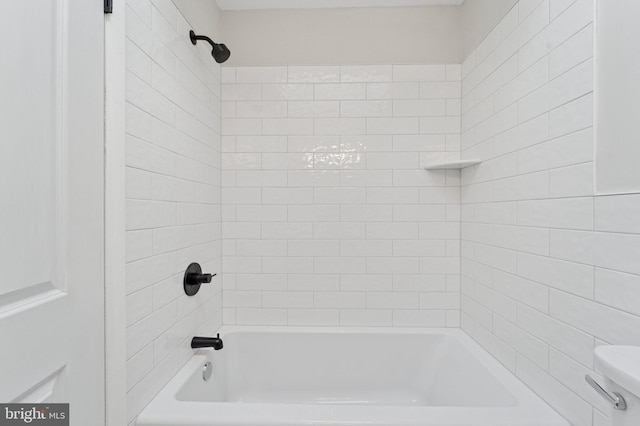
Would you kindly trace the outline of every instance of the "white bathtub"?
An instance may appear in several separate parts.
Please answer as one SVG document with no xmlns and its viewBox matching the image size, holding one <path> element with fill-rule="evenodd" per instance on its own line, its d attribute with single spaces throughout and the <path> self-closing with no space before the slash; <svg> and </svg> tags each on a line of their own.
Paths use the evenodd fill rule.
<svg viewBox="0 0 640 426">
<path fill-rule="evenodd" d="M 256 327 L 224 327 L 220 332 L 225 348 L 219 351 L 207 350 L 196 356 L 182 369 L 141 413 L 137 421 L 137 426 L 292 425 L 342 425 L 515 426 L 569 426 L 567 422 L 460 330 L 435 329 Z M 213 374 L 208 381 L 203 381 L 202 368 L 207 360 L 213 363 Z"/>
</svg>

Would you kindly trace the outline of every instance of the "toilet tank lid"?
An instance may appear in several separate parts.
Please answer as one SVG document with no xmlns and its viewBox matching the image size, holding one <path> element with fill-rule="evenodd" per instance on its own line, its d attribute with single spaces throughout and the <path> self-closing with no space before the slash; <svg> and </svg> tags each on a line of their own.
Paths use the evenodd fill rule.
<svg viewBox="0 0 640 426">
<path fill-rule="evenodd" d="M 603 375 L 635 395 L 640 397 L 640 346 L 608 345 L 610 346 L 599 346 L 595 348 L 595 353 L 596 363 Z"/>
</svg>

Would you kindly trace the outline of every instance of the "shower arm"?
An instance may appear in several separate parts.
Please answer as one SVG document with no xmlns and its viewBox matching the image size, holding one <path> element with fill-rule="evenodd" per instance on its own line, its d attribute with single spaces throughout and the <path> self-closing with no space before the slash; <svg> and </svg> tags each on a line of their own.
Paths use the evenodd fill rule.
<svg viewBox="0 0 640 426">
<path fill-rule="evenodd" d="M 203 40 L 208 42 L 212 47 L 213 48 L 215 47 L 217 43 L 215 43 L 212 39 L 207 36 L 201 35 L 196 35 L 194 31 L 190 29 L 190 39 L 193 45 L 196 45 L 198 39 L 199 40 Z"/>
</svg>

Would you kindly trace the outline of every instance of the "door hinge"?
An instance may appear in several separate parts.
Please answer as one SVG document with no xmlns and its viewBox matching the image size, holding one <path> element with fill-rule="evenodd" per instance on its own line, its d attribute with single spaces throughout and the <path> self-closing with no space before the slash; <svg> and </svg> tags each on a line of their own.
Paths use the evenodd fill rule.
<svg viewBox="0 0 640 426">
<path fill-rule="evenodd" d="M 104 0 L 104 13 L 112 13 L 113 11 L 113 0 Z"/>
</svg>

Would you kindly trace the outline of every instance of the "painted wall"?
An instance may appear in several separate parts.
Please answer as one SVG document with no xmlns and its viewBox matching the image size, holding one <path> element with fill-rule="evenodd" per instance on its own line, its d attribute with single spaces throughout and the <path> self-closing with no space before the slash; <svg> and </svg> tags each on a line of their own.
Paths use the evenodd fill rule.
<svg viewBox="0 0 640 426">
<path fill-rule="evenodd" d="M 198 34 L 203 34 L 208 36 L 218 43 L 222 38 L 222 11 L 219 9 L 215 0 L 172 0 L 185 19 L 192 25 L 192 29 Z"/>
<path fill-rule="evenodd" d="M 597 130 L 596 169 L 596 190 L 598 194 L 640 193 L 640 170 L 637 166 L 637 162 L 640 157 L 640 128 L 635 120 L 640 114 L 640 86 L 637 82 L 637 75 L 640 68 L 640 55 L 636 55 L 636 41 L 640 36 L 638 22 L 640 18 L 640 3 L 629 0 L 614 3 L 601 1 L 597 3 L 596 78 L 596 90 L 598 98 L 598 107 L 596 111 Z"/>
<path fill-rule="evenodd" d="M 127 330 L 127 420 L 131 423 L 142 409 L 193 354 L 189 344 L 193 334 L 213 334 L 221 324 L 221 282 L 218 276 L 195 297 L 187 297 L 182 290 L 182 275 L 190 262 L 199 262 L 207 272 L 221 272 L 220 203 L 220 68 L 210 57 L 210 48 L 205 45 L 192 46 L 187 33 L 192 27 L 206 33 L 215 31 L 213 20 L 189 23 L 170 1 L 129 0 L 126 18 L 126 168 Z"/>
<path fill-rule="evenodd" d="M 263 67 L 223 68 L 223 153 L 224 323 L 243 324 L 459 327 L 459 171 L 425 172 L 421 167 L 435 159 L 459 157 L 460 65 L 418 65 L 414 66 L 392 65 L 375 66 Z"/>
<path fill-rule="evenodd" d="M 462 173 L 461 309 L 463 329 L 576 426 L 608 425 L 608 405 L 584 382 L 584 374 L 599 375 L 594 370 L 593 347 L 605 344 L 640 344 L 640 269 L 636 254 L 640 253 L 640 230 L 637 219 L 640 209 L 640 199 L 638 195 L 594 197 L 593 162 L 594 140 L 593 133 L 593 0 L 521 0 L 463 64 L 462 103 L 462 158 L 481 157 L 485 162 Z"/>
<path fill-rule="evenodd" d="M 223 28 L 224 42 L 232 51 L 231 59 L 224 66 L 297 65 L 351 65 L 374 64 L 428 64 L 461 63 L 462 58 L 459 7 L 444 7 L 353 8 L 335 9 L 291 10 L 224 11 L 223 16 Z"/>
<path fill-rule="evenodd" d="M 461 38 L 463 59 L 466 59 L 480 44 L 517 2 L 517 0 L 465 0 L 460 9 L 462 38 Z"/>
</svg>

